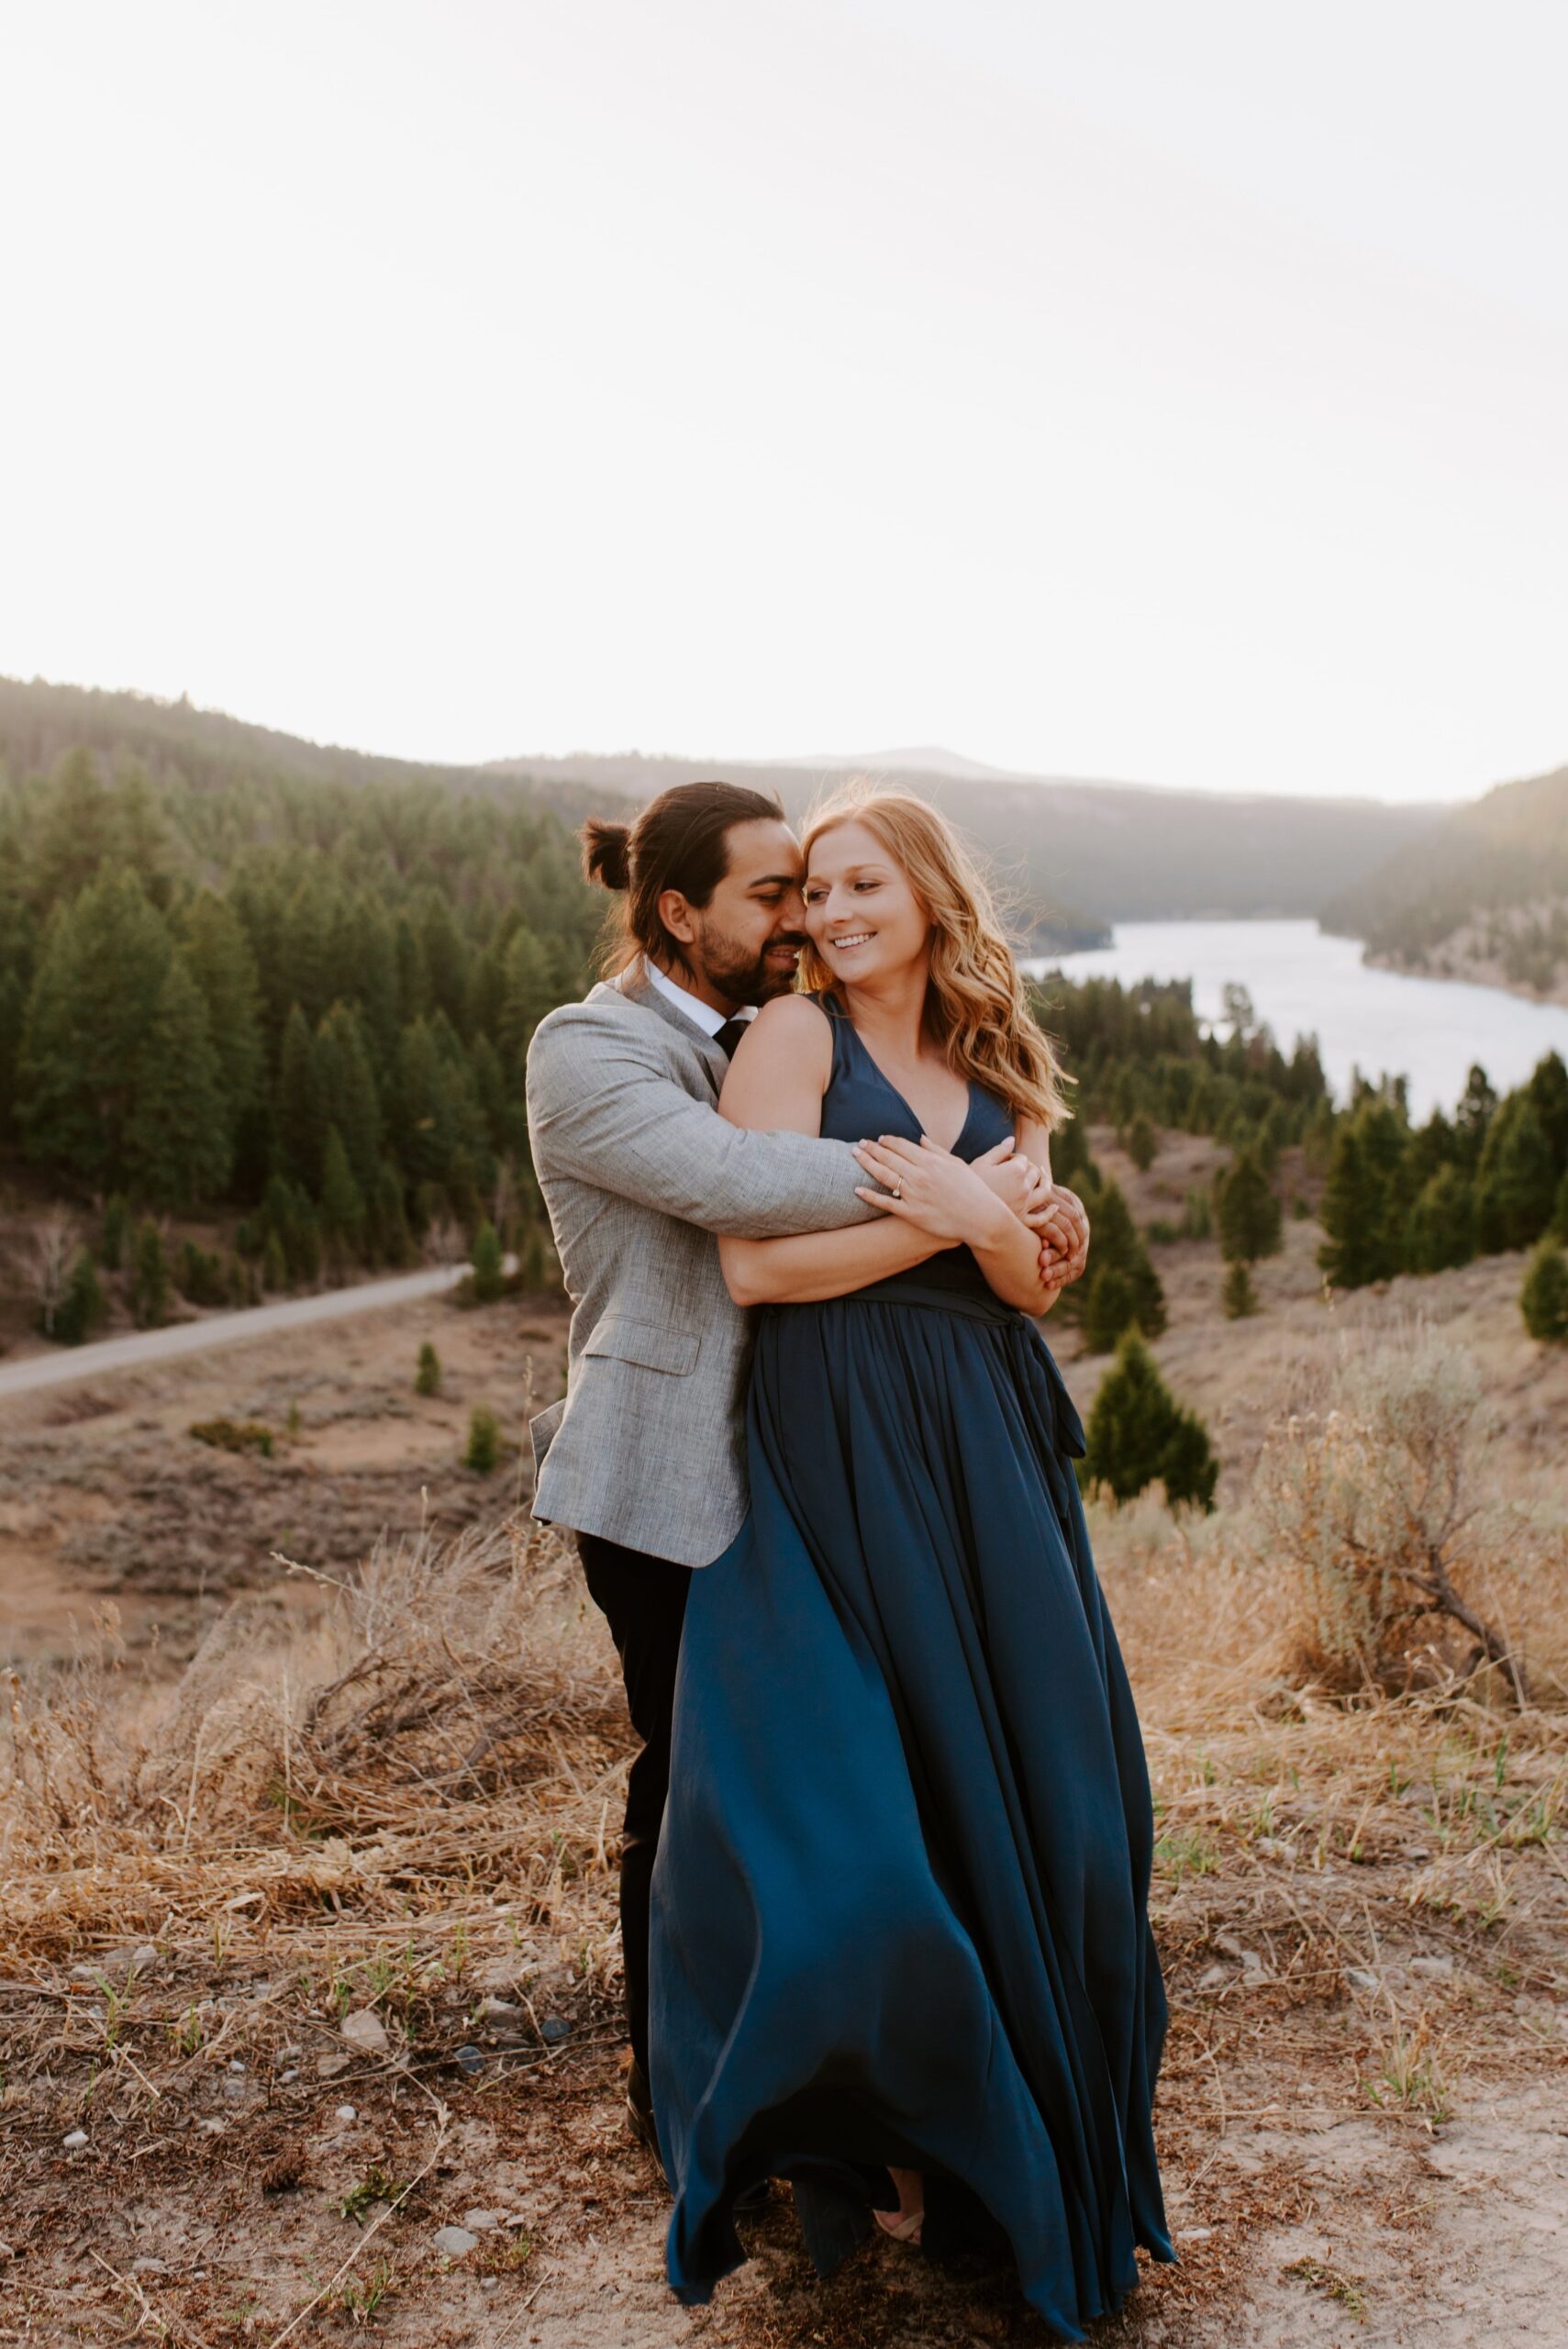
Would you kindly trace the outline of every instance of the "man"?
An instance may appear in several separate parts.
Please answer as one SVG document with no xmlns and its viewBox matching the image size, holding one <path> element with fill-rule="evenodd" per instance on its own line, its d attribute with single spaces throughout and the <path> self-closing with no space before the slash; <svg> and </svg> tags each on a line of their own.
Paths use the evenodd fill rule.
<svg viewBox="0 0 1568 2349">
<path fill-rule="evenodd" d="M 606 1616 L 621 1659 L 631 1720 L 644 1745 L 629 1771 L 620 1892 L 628 2023 L 634 2054 L 628 2105 L 636 2133 L 656 2150 L 647 2084 L 647 1980 L 650 1886 L 667 1787 L 673 1690 L 689 1575 L 727 1549 L 746 1516 L 744 1399 L 750 1345 L 748 1320 L 726 1290 L 713 1234 L 765 1237 L 838 1228 L 877 1214 L 855 1194 L 866 1179 L 847 1144 L 794 1134 L 745 1131 L 717 1114 L 717 1096 L 744 1021 L 762 1001 L 791 987 L 805 931 L 800 849 L 773 799 L 745 787 L 714 781 L 674 787 L 645 807 L 634 826 L 592 821 L 584 830 L 587 873 L 626 896 L 621 936 L 604 983 L 542 1021 L 528 1050 L 528 1102 L 532 1154 L 573 1305 L 566 1398 L 533 1420 L 537 1517 L 573 1530 L 591 1596 Z M 1041 1231 L 1042 1277 L 1058 1286 L 1083 1271 L 1088 1226 L 1073 1194 L 1054 1192 L 1029 1218 Z M 1028 1170 L 1018 1168 L 1018 1206 L 1028 1197 Z"/>
</svg>

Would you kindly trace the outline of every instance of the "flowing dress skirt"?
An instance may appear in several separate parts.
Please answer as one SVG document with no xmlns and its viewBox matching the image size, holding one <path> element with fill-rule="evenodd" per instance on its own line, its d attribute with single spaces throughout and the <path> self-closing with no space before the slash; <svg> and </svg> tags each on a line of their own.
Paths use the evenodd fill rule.
<svg viewBox="0 0 1568 2349">
<path fill-rule="evenodd" d="M 1130 1690 L 1096 1576 L 1070 1458 L 1084 1449 L 1077 1415 L 1038 1331 L 997 1301 L 903 1282 L 820 1305 L 771 1308 L 762 1318 L 749 1411 L 751 1516 L 728 1552 L 693 1579 L 684 1636 L 670 1798 L 654 1878 L 651 2088 L 674 2200 L 667 2266 L 679 2298 L 699 2303 L 744 2256 L 730 2216 L 736 2196 L 767 2175 L 838 2179 L 866 2196 L 868 2174 L 891 2162 L 928 2174 L 928 2248 L 981 2212 L 1006 2234 L 1027 2299 L 1067 2339 L 1118 2303 L 1136 2280 L 1135 2244 L 1170 2259 L 1150 2116 L 1167 2009 L 1147 1916 L 1153 1827 L 1146 1765 Z"/>
</svg>

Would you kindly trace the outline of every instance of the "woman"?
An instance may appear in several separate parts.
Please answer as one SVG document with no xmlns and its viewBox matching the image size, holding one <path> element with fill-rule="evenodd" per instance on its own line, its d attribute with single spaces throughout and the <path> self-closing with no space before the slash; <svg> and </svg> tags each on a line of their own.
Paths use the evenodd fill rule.
<svg viewBox="0 0 1568 2349">
<path fill-rule="evenodd" d="M 740 1125 L 827 1134 L 854 1142 L 885 1220 L 822 1235 L 719 1244 L 732 1294 L 761 1308 L 748 1419 L 751 1515 L 730 1551 L 695 1580 L 685 1620 L 671 1786 L 654 1884 L 652 2081 L 660 2136 L 675 2194 L 668 2266 L 680 2298 L 699 2302 L 742 2257 L 731 2210 L 767 2175 L 790 2176 L 819 2267 L 843 2250 L 845 2198 L 931 2251 L 1003 2231 L 1029 2300 L 1067 2338 L 1118 2304 L 1136 2279 L 1135 2245 L 1170 2259 L 1150 2118 L 1166 2009 L 1146 1912 L 1153 1831 L 1146 1767 L 1128 1682 L 1095 1574 L 1070 1459 L 1084 1449 L 1077 1415 L 1029 1316 L 1046 1308 L 1035 1241 L 969 1163 L 1008 1135 L 1042 1168 L 1062 1105 L 1050 1046 L 1033 1021 L 984 885 L 940 817 L 917 799 L 882 791 L 836 800 L 806 830 L 806 994 L 766 1004 L 735 1055 L 720 1108 Z"/>
</svg>

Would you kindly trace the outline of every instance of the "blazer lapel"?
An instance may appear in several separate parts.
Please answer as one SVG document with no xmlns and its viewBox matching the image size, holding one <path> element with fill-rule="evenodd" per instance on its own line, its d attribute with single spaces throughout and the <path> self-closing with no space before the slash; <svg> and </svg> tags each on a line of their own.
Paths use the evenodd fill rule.
<svg viewBox="0 0 1568 2349">
<path fill-rule="evenodd" d="M 728 1068 L 728 1058 L 716 1041 L 651 983 L 641 963 L 635 963 L 610 984 L 627 999 L 658 1015 L 697 1048 L 715 1084 L 716 1095 Z"/>
</svg>

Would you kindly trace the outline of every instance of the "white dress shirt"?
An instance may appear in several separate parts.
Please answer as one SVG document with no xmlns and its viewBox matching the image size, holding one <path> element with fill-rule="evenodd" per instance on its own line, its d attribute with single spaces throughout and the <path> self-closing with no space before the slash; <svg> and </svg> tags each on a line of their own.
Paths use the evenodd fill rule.
<svg viewBox="0 0 1568 2349">
<path fill-rule="evenodd" d="M 717 1009 L 673 981 L 651 957 L 646 957 L 646 965 L 650 980 L 684 1015 L 694 1021 L 710 1037 L 716 1037 L 730 1017 L 745 1022 L 756 1017 L 756 1007 L 744 1007 L 733 1015 L 728 1015 Z"/>
</svg>

